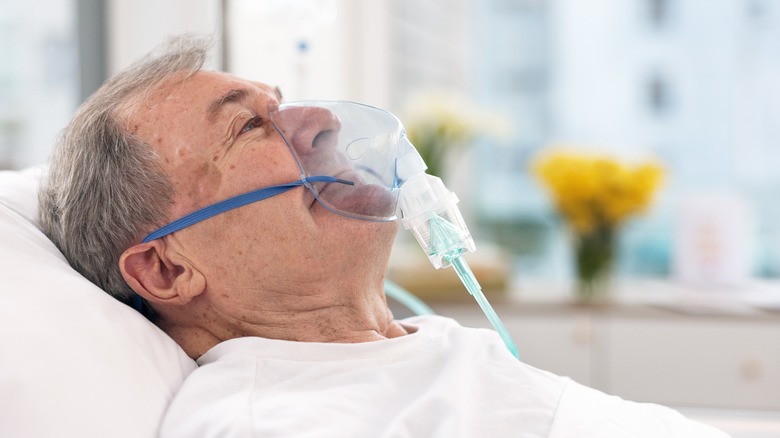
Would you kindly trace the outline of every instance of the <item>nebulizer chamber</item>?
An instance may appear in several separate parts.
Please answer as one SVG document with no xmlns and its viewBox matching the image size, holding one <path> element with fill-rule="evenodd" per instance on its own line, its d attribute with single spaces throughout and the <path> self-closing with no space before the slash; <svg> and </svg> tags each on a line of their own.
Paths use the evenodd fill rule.
<svg viewBox="0 0 780 438">
<path fill-rule="evenodd" d="M 425 173 L 427 167 L 416 149 L 408 141 L 404 133 L 400 138 L 401 152 L 397 160 L 396 173 L 401 183 L 398 204 L 401 214 L 401 222 L 404 228 L 411 231 L 434 267 L 438 269 L 452 266 L 468 291 L 475 299 L 512 354 L 518 358 L 518 351 L 509 333 L 485 297 L 475 276 L 462 256 L 476 250 L 474 241 L 457 206 L 459 201 L 456 195 L 448 190 L 440 178 Z"/>
</svg>

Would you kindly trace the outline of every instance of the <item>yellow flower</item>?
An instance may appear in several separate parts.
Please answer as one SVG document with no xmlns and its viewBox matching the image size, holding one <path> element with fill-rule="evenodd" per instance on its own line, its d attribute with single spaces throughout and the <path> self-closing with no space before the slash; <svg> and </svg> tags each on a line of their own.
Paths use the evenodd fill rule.
<svg viewBox="0 0 780 438">
<path fill-rule="evenodd" d="M 584 235 L 599 227 L 617 227 L 628 218 L 645 210 L 652 201 L 653 195 L 661 183 L 663 176 L 663 168 L 655 162 L 647 162 L 633 165 L 605 156 L 599 156 L 576 152 L 567 152 L 559 150 L 545 153 L 538 157 L 533 164 L 533 172 L 548 189 L 558 210 L 576 232 Z"/>
</svg>

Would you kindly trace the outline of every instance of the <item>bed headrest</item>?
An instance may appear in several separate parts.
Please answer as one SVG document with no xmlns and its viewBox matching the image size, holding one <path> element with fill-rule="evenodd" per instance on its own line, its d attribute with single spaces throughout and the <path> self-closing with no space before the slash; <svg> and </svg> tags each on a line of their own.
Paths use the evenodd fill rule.
<svg viewBox="0 0 780 438">
<path fill-rule="evenodd" d="M 49 437 L 53 436 L 106 437 L 154 437 L 168 403 L 183 380 L 197 366 L 172 339 L 132 309 L 110 297 L 70 267 L 63 256 L 38 228 L 37 189 L 39 180 L 46 171 L 42 166 L 21 171 L 0 171 L 0 313 L 0 351 L 3 358 L 0 375 L 0 436 Z"/>
</svg>

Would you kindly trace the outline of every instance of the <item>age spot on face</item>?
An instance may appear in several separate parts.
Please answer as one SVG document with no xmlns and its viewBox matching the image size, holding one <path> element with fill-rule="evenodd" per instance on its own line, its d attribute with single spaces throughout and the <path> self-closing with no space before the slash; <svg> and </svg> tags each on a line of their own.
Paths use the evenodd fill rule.
<svg viewBox="0 0 780 438">
<path fill-rule="evenodd" d="M 219 189 L 222 183 L 223 174 L 214 162 L 205 157 L 206 160 L 197 165 L 193 166 L 187 176 L 182 179 L 181 184 L 185 187 L 189 187 L 188 194 L 188 198 L 195 202 L 199 205 L 205 203 L 213 203 L 220 199 L 211 199 Z"/>
</svg>

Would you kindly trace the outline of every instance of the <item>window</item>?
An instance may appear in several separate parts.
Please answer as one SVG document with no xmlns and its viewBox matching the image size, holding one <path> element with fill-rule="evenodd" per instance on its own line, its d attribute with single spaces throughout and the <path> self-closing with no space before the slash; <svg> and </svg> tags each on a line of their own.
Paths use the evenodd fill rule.
<svg viewBox="0 0 780 438">
<path fill-rule="evenodd" d="M 44 0 L 36 3 L 0 0 L 0 59 L 11 61 L 0 63 L 0 168 L 18 168 L 40 163 L 45 160 L 58 132 L 63 128 L 72 115 L 79 101 L 78 41 L 76 31 L 76 0 Z"/>
</svg>

